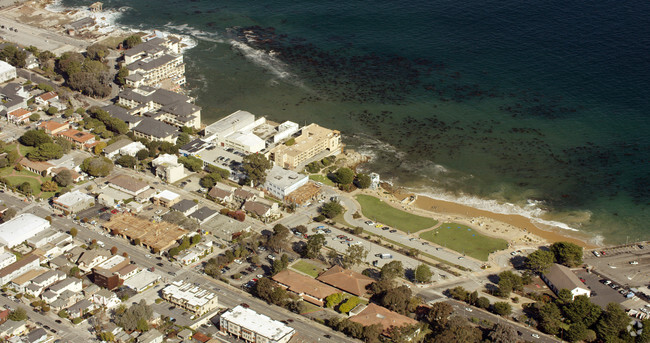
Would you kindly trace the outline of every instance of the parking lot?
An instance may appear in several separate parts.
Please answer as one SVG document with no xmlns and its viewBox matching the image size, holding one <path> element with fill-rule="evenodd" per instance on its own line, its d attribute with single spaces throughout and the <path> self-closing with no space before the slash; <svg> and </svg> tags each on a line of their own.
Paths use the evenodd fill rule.
<svg viewBox="0 0 650 343">
<path fill-rule="evenodd" d="M 606 285 L 602 281 L 603 279 L 598 275 L 594 273 L 589 273 L 585 270 L 580 270 L 575 272 L 578 277 L 585 280 L 585 284 L 590 289 L 592 293 L 590 298 L 592 302 L 598 305 L 604 309 L 609 303 L 621 303 L 627 299 L 621 294 L 620 294 L 618 290 Z"/>
<path fill-rule="evenodd" d="M 628 287 L 637 287 L 647 285 L 650 281 L 650 270 L 644 267 L 650 263 L 650 247 L 646 247 L 645 244 L 636 244 L 628 246 L 597 250 L 598 257 L 591 251 L 586 251 L 584 257 L 584 262 L 595 270 L 600 274 L 618 284 Z"/>
</svg>

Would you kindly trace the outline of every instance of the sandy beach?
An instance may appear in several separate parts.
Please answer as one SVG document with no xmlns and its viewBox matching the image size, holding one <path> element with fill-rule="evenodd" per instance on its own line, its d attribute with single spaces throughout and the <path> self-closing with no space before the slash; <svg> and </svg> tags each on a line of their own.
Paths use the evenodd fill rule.
<svg viewBox="0 0 650 343">
<path fill-rule="evenodd" d="M 529 218 L 519 215 L 503 214 L 495 213 L 452 202 L 433 199 L 426 196 L 403 192 L 398 190 L 387 194 L 383 192 L 369 192 L 370 195 L 392 198 L 393 201 L 386 202 L 396 207 L 420 215 L 432 217 L 442 222 L 454 222 L 466 225 L 474 228 L 481 233 L 488 236 L 506 239 L 514 247 L 536 247 L 560 241 L 566 241 L 574 243 L 586 248 L 593 248 L 597 247 L 588 241 L 589 237 L 579 232 L 568 232 L 559 228 L 541 228 L 534 224 Z M 410 202 L 407 198 L 415 196 L 417 200 Z"/>
</svg>

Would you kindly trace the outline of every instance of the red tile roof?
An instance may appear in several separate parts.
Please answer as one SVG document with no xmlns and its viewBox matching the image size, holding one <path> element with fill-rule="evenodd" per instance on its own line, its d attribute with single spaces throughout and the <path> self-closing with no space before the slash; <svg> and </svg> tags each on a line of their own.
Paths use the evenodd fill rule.
<svg viewBox="0 0 650 343">
<path fill-rule="evenodd" d="M 59 95 L 55 92 L 51 91 L 39 95 L 40 98 L 45 101 L 48 101 L 58 96 Z"/>
<path fill-rule="evenodd" d="M 382 326 L 384 335 L 388 335 L 390 327 L 400 327 L 406 325 L 412 325 L 417 323 L 417 321 L 413 319 L 387 309 L 381 306 L 371 303 L 369 303 L 365 309 L 355 316 L 350 317 L 350 321 L 356 322 L 361 324 L 364 326 L 369 326 L 374 324 L 378 324 Z"/>
<path fill-rule="evenodd" d="M 64 124 L 53 121 L 49 120 L 51 121 L 45 121 L 40 124 L 39 123 L 39 127 L 49 131 L 53 131 L 65 126 L 66 127 L 69 125 L 66 123 Z"/>
<path fill-rule="evenodd" d="M 20 108 L 15 110 L 7 113 L 10 115 L 16 117 L 21 117 L 27 114 L 30 114 L 31 112 L 22 108 Z"/>
<path fill-rule="evenodd" d="M 67 137 L 75 141 L 80 143 L 84 143 L 92 139 L 96 137 L 92 134 L 86 132 L 82 132 L 75 129 L 70 129 L 58 134 Z"/>
<path fill-rule="evenodd" d="M 316 279 L 337 288 L 358 296 L 363 296 L 366 292 L 366 287 L 375 281 L 371 278 L 351 270 L 344 269 L 339 266 L 334 266 L 322 274 Z"/>
</svg>

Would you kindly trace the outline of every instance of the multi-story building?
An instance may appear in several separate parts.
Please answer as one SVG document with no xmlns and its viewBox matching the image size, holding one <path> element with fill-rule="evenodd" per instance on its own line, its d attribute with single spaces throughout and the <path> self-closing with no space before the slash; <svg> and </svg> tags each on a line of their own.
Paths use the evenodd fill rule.
<svg viewBox="0 0 650 343">
<path fill-rule="evenodd" d="M 170 183 L 173 183 L 185 177 L 184 166 L 178 162 L 178 159 L 176 155 L 162 154 L 152 161 L 152 165 L 156 171 L 156 175 L 162 179 Z"/>
<path fill-rule="evenodd" d="M 15 278 L 31 270 L 38 268 L 40 263 L 40 259 L 36 255 L 30 254 L 22 259 L 13 263 L 8 266 L 4 268 L 0 269 L 0 285 L 4 285 Z"/>
<path fill-rule="evenodd" d="M 15 67 L 4 61 L 0 61 L 0 83 L 3 83 L 8 81 L 17 77 L 17 71 Z"/>
<path fill-rule="evenodd" d="M 186 126 L 198 129 L 201 125 L 201 120 L 200 107 L 192 104 L 193 98 L 167 90 L 143 86 L 136 89 L 127 89 L 118 93 L 118 105 L 128 108 L 131 115 L 147 115 L 161 121 L 166 122 L 177 127 Z"/>
<path fill-rule="evenodd" d="M 93 205 L 95 201 L 94 197 L 87 194 L 81 192 L 77 190 L 77 191 L 66 193 L 53 200 L 52 205 L 53 207 L 62 211 L 68 214 L 75 213 L 84 209 L 88 208 Z"/>
<path fill-rule="evenodd" d="M 79 131 L 75 129 L 69 129 L 55 135 L 60 136 L 73 143 L 77 148 L 81 148 L 88 147 L 94 143 L 95 143 L 95 135 L 85 132 Z"/>
<path fill-rule="evenodd" d="M 220 329 L 222 333 L 233 335 L 247 342 L 256 343 L 288 343 L 295 333 L 295 329 L 292 328 L 279 321 L 274 320 L 264 315 L 259 314 L 252 310 L 240 305 L 224 313 L 220 317 Z"/>
<path fill-rule="evenodd" d="M 288 170 L 274 165 L 271 170 L 268 171 L 264 187 L 267 191 L 279 199 L 283 201 L 285 197 L 307 183 L 310 179 L 307 175 L 298 173 L 294 171 Z"/>
<path fill-rule="evenodd" d="M 266 118 L 260 118 L 256 120 L 254 115 L 249 112 L 239 110 L 214 123 L 205 128 L 205 132 L 206 140 L 210 141 L 219 146 L 231 148 L 248 153 L 255 153 L 264 149 L 266 145 L 264 141 L 251 131 L 266 122 Z"/>
<path fill-rule="evenodd" d="M 296 137 L 294 144 L 288 145 L 284 144 L 274 147 L 270 152 L 270 159 L 278 166 L 289 169 L 293 169 L 301 167 L 308 162 L 312 158 L 326 151 L 332 154 L 338 154 L 341 150 L 341 136 L 339 131 L 327 129 L 315 124 L 311 124 L 302 128 L 300 136 Z"/>
<path fill-rule="evenodd" d="M 218 307 L 218 297 L 214 292 L 195 286 L 190 283 L 186 283 L 182 281 L 176 281 L 166 286 L 162 291 L 162 298 L 178 306 L 183 308 L 197 316 L 200 316 L 209 312 Z"/>
</svg>

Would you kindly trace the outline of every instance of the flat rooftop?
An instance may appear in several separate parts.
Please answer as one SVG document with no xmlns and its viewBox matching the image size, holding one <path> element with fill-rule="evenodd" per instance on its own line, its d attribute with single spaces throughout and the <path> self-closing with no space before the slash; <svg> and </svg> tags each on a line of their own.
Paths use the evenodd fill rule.
<svg viewBox="0 0 650 343">
<path fill-rule="evenodd" d="M 289 335 L 293 335 L 295 330 L 279 321 L 271 319 L 267 316 L 258 313 L 250 309 L 240 305 L 222 314 L 222 318 L 226 320 L 249 330 L 257 333 L 272 340 L 278 340 Z"/>
</svg>

